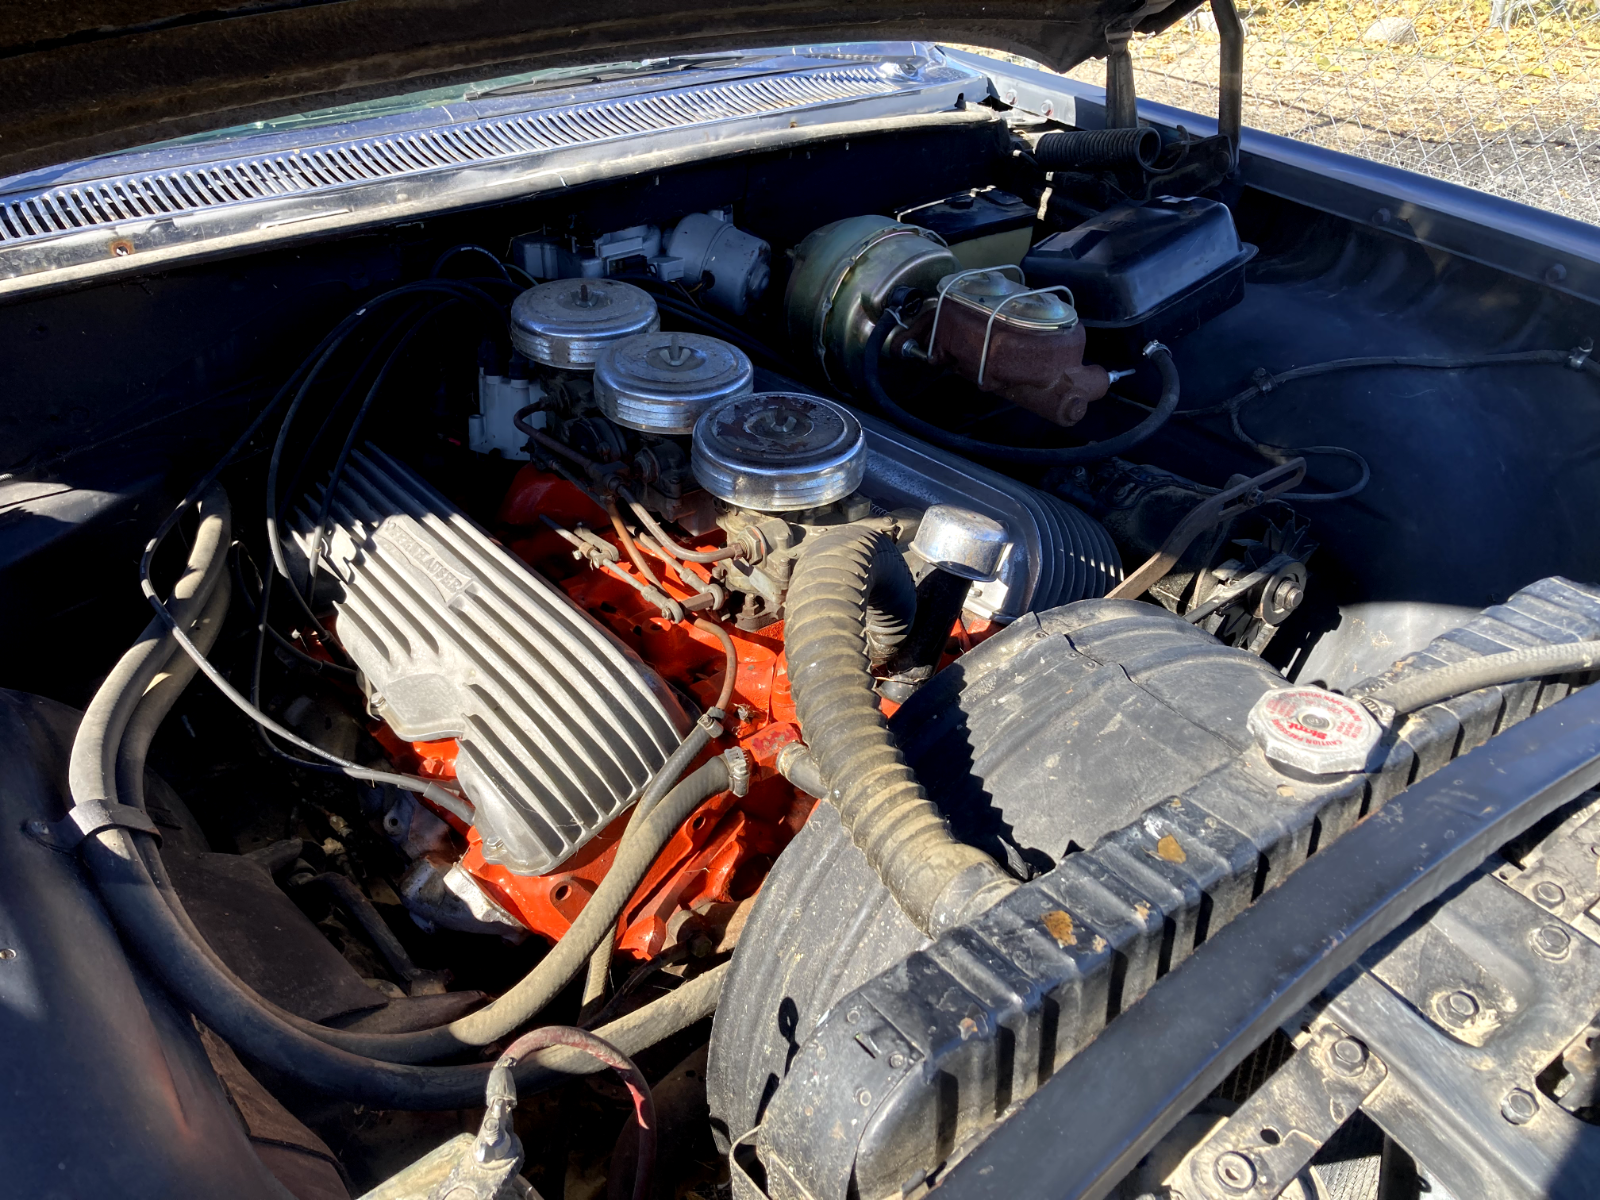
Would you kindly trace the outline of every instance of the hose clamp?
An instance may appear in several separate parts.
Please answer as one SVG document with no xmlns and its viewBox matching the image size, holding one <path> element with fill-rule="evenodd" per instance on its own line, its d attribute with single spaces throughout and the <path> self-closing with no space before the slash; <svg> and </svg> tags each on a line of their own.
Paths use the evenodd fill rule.
<svg viewBox="0 0 1600 1200">
<path fill-rule="evenodd" d="M 1572 370 L 1582 370 L 1593 351 L 1593 344 L 1591 340 L 1586 340 L 1583 344 L 1573 349 L 1569 354 L 1566 364 Z"/>
<path fill-rule="evenodd" d="M 86 839 L 107 829 L 119 828 L 152 836 L 160 844 L 160 833 L 152 818 L 142 809 L 97 798 L 76 803 L 61 820 L 53 823 L 42 820 L 28 821 L 24 827 L 26 834 L 50 848 L 69 853 L 77 850 Z"/>
<path fill-rule="evenodd" d="M 1142 356 L 1146 358 L 1151 358 L 1157 353 L 1170 353 L 1169 349 L 1164 344 L 1157 340 L 1151 340 L 1142 349 Z"/>
<path fill-rule="evenodd" d="M 729 779 L 729 789 L 735 797 L 742 798 L 748 794 L 751 781 L 750 761 L 744 750 L 737 746 L 724 752 L 723 756 Z"/>
</svg>

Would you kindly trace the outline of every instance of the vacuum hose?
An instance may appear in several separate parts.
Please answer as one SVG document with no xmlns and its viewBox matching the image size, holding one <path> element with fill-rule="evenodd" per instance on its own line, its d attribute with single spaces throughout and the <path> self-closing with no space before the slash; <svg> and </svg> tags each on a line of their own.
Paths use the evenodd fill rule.
<svg viewBox="0 0 1600 1200">
<path fill-rule="evenodd" d="M 786 604 L 785 642 L 792 691 L 801 729 L 826 785 L 822 795 L 837 807 L 843 824 L 900 907 L 920 930 L 931 936 L 987 908 L 1017 884 L 989 855 L 956 839 L 899 752 L 882 713 L 869 670 L 869 643 L 880 654 L 894 649 L 881 617 L 869 623 L 868 612 L 893 611 L 884 600 L 911 586 L 910 571 L 886 533 L 856 527 L 823 533 L 808 545 L 796 565 Z"/>
<path fill-rule="evenodd" d="M 173 891 L 150 835 L 120 826 L 103 828 L 83 841 L 83 858 L 109 911 L 130 945 L 180 1001 L 245 1055 L 330 1094 L 374 1106 L 408 1109 L 452 1109 L 481 1103 L 487 1065 L 412 1066 L 496 1041 L 536 1015 L 575 975 L 609 929 L 663 845 L 696 807 L 729 785 L 729 764 L 715 757 L 668 791 L 666 787 L 696 751 L 684 749 L 647 789 L 661 799 L 637 817 L 611 871 L 563 940 L 521 983 L 489 1006 L 448 1025 L 408 1034 L 368 1034 L 324 1028 L 271 1005 L 238 979 L 205 943 Z M 220 625 L 228 593 L 223 568 L 230 537 L 226 496 L 215 487 L 200 506 L 202 516 L 187 567 L 165 612 L 173 624 L 158 620 L 118 662 L 91 702 L 74 741 L 68 775 L 73 801 L 142 806 L 142 775 L 151 736 L 193 672 L 184 667 L 156 679 L 178 648 L 172 628 L 194 629 L 193 640 L 208 647 Z M 705 1016 L 715 1005 L 716 989 L 710 983 L 659 1008 L 654 1004 L 599 1031 L 627 1052 L 637 1051 Z M 527 1065 L 529 1085 L 542 1068 L 531 1060 Z M 691 735 L 696 750 L 705 741 Z"/>
</svg>

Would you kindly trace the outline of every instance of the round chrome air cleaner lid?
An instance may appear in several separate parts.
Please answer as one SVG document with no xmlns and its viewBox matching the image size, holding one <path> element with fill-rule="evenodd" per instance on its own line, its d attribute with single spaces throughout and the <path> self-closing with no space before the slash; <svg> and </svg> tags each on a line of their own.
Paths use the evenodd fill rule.
<svg viewBox="0 0 1600 1200">
<path fill-rule="evenodd" d="M 791 511 L 821 506 L 846 497 L 858 488 L 866 471 L 867 447 L 859 421 L 844 407 L 816 396 L 784 392 L 758 393 L 726 401 L 703 414 L 693 432 L 691 467 L 697 482 L 715 496 L 740 507 L 769 512 Z"/>
<path fill-rule="evenodd" d="M 690 434 L 701 414 L 720 402 L 752 392 L 753 368 L 748 355 L 729 343 L 704 334 L 656 332 L 638 334 L 603 347 L 595 362 L 594 395 L 606 417 L 628 428 L 652 434 Z"/>
<path fill-rule="evenodd" d="M 650 294 L 633 285 L 609 279 L 563 279 L 540 284 L 518 295 L 511 308 L 510 330 L 513 347 L 530 360 L 551 367 L 573 370 L 592 370 L 597 355 L 605 345 L 641 333 L 652 332 L 660 326 L 657 306 Z"/>
</svg>

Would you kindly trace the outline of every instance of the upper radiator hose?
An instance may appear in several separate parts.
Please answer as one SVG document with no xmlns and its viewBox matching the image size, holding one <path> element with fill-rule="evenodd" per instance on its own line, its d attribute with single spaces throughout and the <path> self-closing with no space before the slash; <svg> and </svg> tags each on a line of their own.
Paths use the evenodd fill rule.
<svg viewBox="0 0 1600 1200">
<path fill-rule="evenodd" d="M 1017 884 L 989 855 L 956 839 L 899 752 L 887 726 L 869 672 L 867 611 L 884 612 L 912 583 L 904 560 L 885 533 L 856 527 L 823 533 L 808 546 L 796 566 L 787 600 L 785 638 L 789 675 L 802 733 L 820 767 L 826 794 L 872 868 L 914 924 L 930 936 L 985 909 Z"/>
</svg>

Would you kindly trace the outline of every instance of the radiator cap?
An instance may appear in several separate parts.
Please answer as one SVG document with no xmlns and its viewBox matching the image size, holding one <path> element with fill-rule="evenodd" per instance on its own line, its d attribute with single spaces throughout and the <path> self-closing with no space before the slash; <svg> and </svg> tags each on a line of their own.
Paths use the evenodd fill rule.
<svg viewBox="0 0 1600 1200">
<path fill-rule="evenodd" d="M 1364 770 L 1383 732 L 1374 715 L 1358 701 L 1317 687 L 1304 686 L 1272 690 L 1261 696 L 1250 711 L 1247 726 L 1268 759 L 1275 764 L 1312 775 L 1342 774 Z"/>
</svg>

